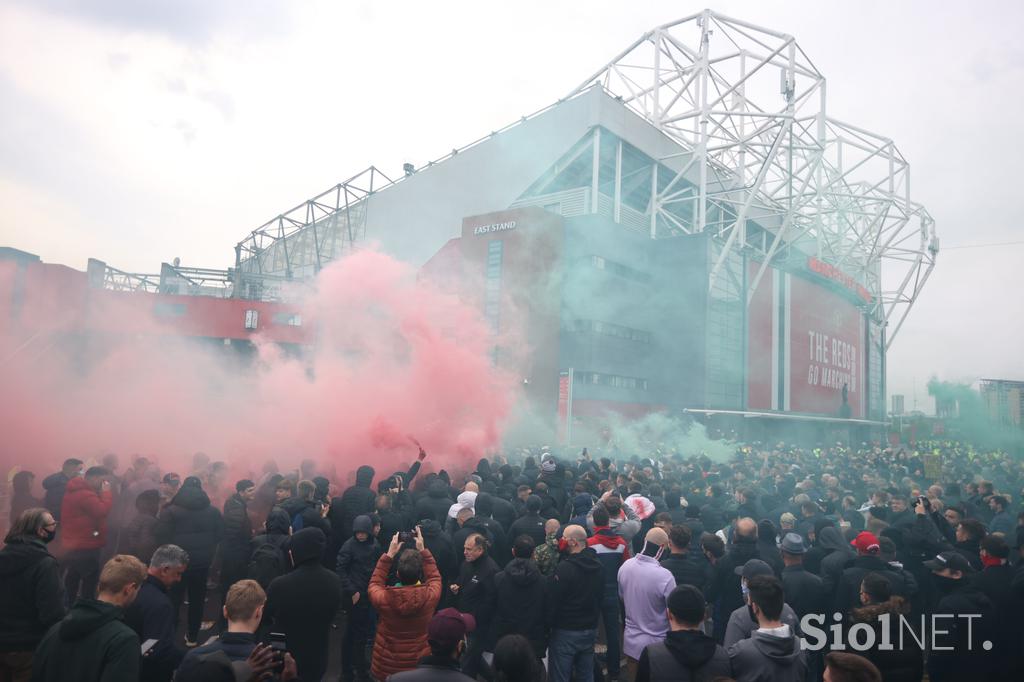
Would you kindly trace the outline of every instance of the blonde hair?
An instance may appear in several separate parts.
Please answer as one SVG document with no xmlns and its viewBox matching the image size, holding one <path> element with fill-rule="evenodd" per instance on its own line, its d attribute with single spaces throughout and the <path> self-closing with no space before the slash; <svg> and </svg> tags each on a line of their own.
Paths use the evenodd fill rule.
<svg viewBox="0 0 1024 682">
<path fill-rule="evenodd" d="M 127 586 L 133 584 L 141 585 L 147 575 L 147 566 L 134 556 L 128 555 L 115 555 L 104 565 L 99 577 L 98 586 L 98 593 L 119 593 Z"/>
<path fill-rule="evenodd" d="M 243 621 L 252 619 L 257 609 L 266 603 L 266 593 L 256 580 L 246 579 L 234 583 L 229 589 L 225 599 L 225 606 L 227 613 L 227 618 L 232 621 Z"/>
</svg>

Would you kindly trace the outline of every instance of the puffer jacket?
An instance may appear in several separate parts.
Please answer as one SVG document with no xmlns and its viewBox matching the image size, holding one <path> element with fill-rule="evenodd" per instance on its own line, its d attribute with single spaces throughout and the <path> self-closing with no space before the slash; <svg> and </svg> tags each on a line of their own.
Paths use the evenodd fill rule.
<svg viewBox="0 0 1024 682">
<path fill-rule="evenodd" d="M 63 603 L 64 591 L 57 562 L 40 539 L 30 536 L 19 536 L 11 540 L 0 552 L 0 604 L 4 613 L 0 620 L 0 651 L 33 651 L 49 627 L 62 619 L 65 615 Z"/>
<path fill-rule="evenodd" d="M 212 507 L 207 493 L 197 486 L 183 486 L 160 515 L 157 534 L 161 542 L 174 544 L 189 552 L 189 567 L 210 566 L 217 546 L 221 538 L 223 525 L 221 514 L 216 508 Z"/>
<path fill-rule="evenodd" d="M 105 546 L 107 539 L 107 518 L 110 514 L 113 502 L 112 494 L 109 490 L 97 492 L 81 477 L 75 477 L 68 482 L 61 509 L 62 539 L 64 548 L 70 550 L 84 550 L 99 549 Z"/>
<path fill-rule="evenodd" d="M 900 616 L 910 616 L 910 605 L 903 597 L 893 596 L 886 602 L 867 605 L 852 610 L 849 624 L 866 623 L 874 630 L 874 645 L 866 651 L 858 651 L 859 655 L 864 656 L 878 668 L 886 682 L 918 682 L 922 679 L 924 667 L 922 650 L 913 637 L 907 636 L 899 645 Z M 883 638 L 883 622 L 878 618 L 884 614 L 890 614 L 888 638 Z M 898 643 L 889 651 L 879 650 L 883 641 Z M 858 641 L 864 641 L 862 634 Z"/>
<path fill-rule="evenodd" d="M 387 553 L 381 556 L 371 578 L 368 591 L 371 604 L 378 613 L 378 624 L 373 649 L 371 672 L 375 679 L 383 680 L 393 673 L 416 668 L 419 659 L 430 653 L 427 637 L 427 628 L 441 595 L 441 579 L 435 561 L 428 550 L 423 550 L 421 554 L 423 561 L 423 580 L 415 585 L 387 587 L 386 582 L 393 560 Z"/>
</svg>

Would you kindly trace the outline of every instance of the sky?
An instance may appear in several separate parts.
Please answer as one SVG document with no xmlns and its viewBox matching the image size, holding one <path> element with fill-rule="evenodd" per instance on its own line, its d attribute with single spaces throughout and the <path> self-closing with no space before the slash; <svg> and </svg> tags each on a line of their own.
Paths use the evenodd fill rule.
<svg viewBox="0 0 1024 682">
<path fill-rule="evenodd" d="M 152 1 L 0 0 L 0 244 L 34 252 L 46 260 L 83 270 L 90 256 L 126 271 L 158 272 L 160 262 L 179 257 L 184 265 L 223 268 L 233 264 L 235 243 L 258 225 L 372 164 L 396 177 L 405 161 L 419 166 L 563 97 L 646 30 L 704 8 L 687 2 L 416 2 Z M 911 165 L 912 194 L 934 217 L 943 249 L 934 273 L 891 349 L 888 360 L 888 393 L 903 393 L 908 409 L 932 410 L 925 386 L 929 376 L 969 382 L 992 377 L 1024 379 L 1024 364 L 1018 351 L 1024 332 L 1020 286 L 1024 244 L 962 249 L 949 247 L 1022 241 L 1015 213 L 1024 135 L 1016 121 L 1024 120 L 1024 48 L 1016 32 L 1024 15 L 1021 2 L 990 2 L 979 12 L 951 2 L 732 2 L 710 6 L 718 12 L 793 35 L 828 81 L 830 115 L 893 138 Z"/>
</svg>

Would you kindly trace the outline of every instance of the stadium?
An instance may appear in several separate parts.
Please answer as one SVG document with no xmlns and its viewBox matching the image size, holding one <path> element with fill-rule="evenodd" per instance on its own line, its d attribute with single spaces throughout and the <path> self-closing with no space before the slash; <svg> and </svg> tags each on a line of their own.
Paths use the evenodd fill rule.
<svg viewBox="0 0 1024 682">
<path fill-rule="evenodd" d="M 885 427 L 886 355 L 935 265 L 939 245 L 932 218 L 910 195 L 910 167 L 893 140 L 836 119 L 828 108 L 826 78 L 790 35 L 706 11 L 648 31 L 557 102 L 426 164 L 389 175 L 372 166 L 270 220 L 236 243 L 234 267 L 222 271 L 164 263 L 158 275 L 126 273 L 93 259 L 85 273 L 41 263 L 29 253 L 0 249 L 0 289 L 7 291 L 0 314 L 25 341 L 18 351 L 30 355 L 43 330 L 68 332 L 68 309 L 89 296 L 109 296 L 138 310 L 139 332 L 157 317 L 179 333 L 247 352 L 256 333 L 298 350 L 313 337 L 291 303 L 295 291 L 333 260 L 370 244 L 419 268 L 422 277 L 464 295 L 481 310 L 494 332 L 493 362 L 521 375 L 526 408 L 564 441 L 578 428 L 600 428 L 613 414 L 632 419 L 656 412 L 692 417 L 721 430 L 737 430 L 750 440 L 771 440 L 785 430 L 819 440 L 878 438 Z M 70 315 L 80 334 L 90 322 Z"/>
</svg>

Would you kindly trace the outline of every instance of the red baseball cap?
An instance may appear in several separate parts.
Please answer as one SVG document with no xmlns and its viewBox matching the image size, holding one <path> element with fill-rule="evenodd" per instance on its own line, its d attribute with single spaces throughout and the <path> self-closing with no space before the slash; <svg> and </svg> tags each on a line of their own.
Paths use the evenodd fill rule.
<svg viewBox="0 0 1024 682">
<path fill-rule="evenodd" d="M 862 530 L 850 544 L 857 550 L 859 554 L 864 555 L 877 553 L 880 549 L 879 540 L 873 533 Z"/>
</svg>

